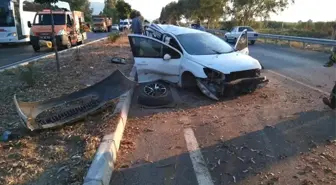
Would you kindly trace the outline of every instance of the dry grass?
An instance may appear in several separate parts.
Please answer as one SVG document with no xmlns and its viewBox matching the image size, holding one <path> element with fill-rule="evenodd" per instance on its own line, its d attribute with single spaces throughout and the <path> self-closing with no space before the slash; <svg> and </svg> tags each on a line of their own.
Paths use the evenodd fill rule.
<svg viewBox="0 0 336 185">
<path fill-rule="evenodd" d="M 0 73 L 0 131 L 9 130 L 13 131 L 14 138 L 7 142 L 0 143 L 0 184 L 28 184 L 41 185 L 50 184 L 54 185 L 59 184 L 81 184 L 84 176 L 103 135 L 114 130 L 116 116 L 115 118 L 112 114 L 116 101 L 110 103 L 103 112 L 88 117 L 82 121 L 56 129 L 36 132 L 30 132 L 24 129 L 20 129 L 19 123 L 19 119 L 12 100 L 14 93 L 23 101 L 38 101 L 58 96 L 79 90 L 100 81 L 118 69 L 126 75 L 130 72 L 133 62 L 127 38 L 122 37 L 113 43 L 105 41 L 86 46 L 80 49 L 80 60 L 76 60 L 74 53 L 75 51 L 62 54 L 60 58 L 61 66 L 61 74 L 57 76 L 54 58 L 47 58 L 30 66 L 33 68 L 33 77 L 34 83 L 29 85 L 21 78 L 17 69 L 8 70 Z M 109 59 L 113 56 L 117 56 L 126 58 L 128 64 L 124 65 L 112 64 Z"/>
</svg>

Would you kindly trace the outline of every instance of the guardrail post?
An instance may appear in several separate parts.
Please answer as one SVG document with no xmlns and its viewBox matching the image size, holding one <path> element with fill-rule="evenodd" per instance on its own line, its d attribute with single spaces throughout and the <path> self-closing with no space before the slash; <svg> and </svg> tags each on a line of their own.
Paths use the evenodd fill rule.
<svg viewBox="0 0 336 185">
<path fill-rule="evenodd" d="M 303 43 L 303 49 L 307 48 L 306 47 L 306 43 L 304 41 Z"/>
<path fill-rule="evenodd" d="M 291 47 L 291 43 L 289 39 L 288 42 L 288 46 Z"/>
</svg>

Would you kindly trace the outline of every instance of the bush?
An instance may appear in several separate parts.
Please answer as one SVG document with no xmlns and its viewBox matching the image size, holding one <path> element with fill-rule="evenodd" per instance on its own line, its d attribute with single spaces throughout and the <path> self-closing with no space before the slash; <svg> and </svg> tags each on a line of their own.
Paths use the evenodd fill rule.
<svg viewBox="0 0 336 185">
<path fill-rule="evenodd" d="M 34 71 L 33 64 L 28 64 L 25 66 L 21 67 L 21 66 L 17 68 L 16 73 L 19 79 L 20 80 L 24 82 L 29 86 L 33 86 L 35 83 Z"/>
<path fill-rule="evenodd" d="M 109 33 L 108 40 L 111 41 L 113 43 L 120 37 L 119 33 L 111 33 L 110 35 Z"/>
</svg>

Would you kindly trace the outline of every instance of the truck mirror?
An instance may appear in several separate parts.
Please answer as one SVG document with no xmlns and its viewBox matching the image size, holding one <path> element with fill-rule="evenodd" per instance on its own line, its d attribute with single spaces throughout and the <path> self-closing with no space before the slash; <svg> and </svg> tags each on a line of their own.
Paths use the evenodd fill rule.
<svg viewBox="0 0 336 185">
<path fill-rule="evenodd" d="M 29 28 L 33 27 L 32 26 L 30 21 L 27 22 Z"/>
</svg>

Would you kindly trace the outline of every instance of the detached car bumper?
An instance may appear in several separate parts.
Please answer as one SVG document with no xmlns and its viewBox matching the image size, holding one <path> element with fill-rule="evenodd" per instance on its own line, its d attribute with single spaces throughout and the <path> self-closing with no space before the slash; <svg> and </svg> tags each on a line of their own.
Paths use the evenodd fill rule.
<svg viewBox="0 0 336 185">
<path fill-rule="evenodd" d="M 229 82 L 227 82 L 223 84 L 225 88 L 242 88 L 247 87 L 252 85 L 261 86 L 259 87 L 264 87 L 269 81 L 265 76 L 263 77 L 245 78 L 239 79 Z"/>
</svg>

